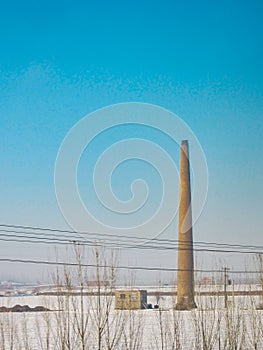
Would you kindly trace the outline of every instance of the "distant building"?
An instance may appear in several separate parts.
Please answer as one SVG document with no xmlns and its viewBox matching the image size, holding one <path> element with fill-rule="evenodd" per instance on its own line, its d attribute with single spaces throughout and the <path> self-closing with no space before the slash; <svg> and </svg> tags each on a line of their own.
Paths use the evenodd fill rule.
<svg viewBox="0 0 263 350">
<path fill-rule="evenodd" d="M 202 276 L 201 283 L 203 285 L 214 285 L 215 283 L 214 277 L 212 276 L 213 277 L 208 276 L 204 276 L 203 278 Z"/>
<path fill-rule="evenodd" d="M 88 287 L 99 287 L 97 286 L 104 287 L 108 287 L 110 285 L 109 281 L 105 280 L 100 281 L 96 280 L 88 280 L 86 283 Z"/>
<path fill-rule="evenodd" d="M 115 309 L 123 310 L 127 310 L 146 309 L 147 307 L 147 291 L 145 290 L 118 290 L 120 291 L 115 291 Z"/>
</svg>

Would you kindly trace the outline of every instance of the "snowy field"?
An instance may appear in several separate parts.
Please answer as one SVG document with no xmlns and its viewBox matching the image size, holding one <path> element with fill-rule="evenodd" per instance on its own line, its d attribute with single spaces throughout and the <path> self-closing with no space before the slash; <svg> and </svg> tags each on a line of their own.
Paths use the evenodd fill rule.
<svg viewBox="0 0 263 350">
<path fill-rule="evenodd" d="M 83 349 L 170 349 L 205 349 L 209 350 L 223 349 L 227 350 L 238 349 L 242 350 L 251 349 L 263 350 L 263 311 L 255 308 L 261 301 L 258 296 L 248 296 L 228 298 L 228 309 L 224 308 L 224 298 L 215 296 L 211 297 L 196 297 L 197 309 L 192 311 L 175 311 L 173 307 L 176 301 L 172 296 L 161 296 L 157 301 L 157 296 L 148 296 L 148 303 L 154 304 L 158 303 L 161 308 L 155 309 L 128 311 L 114 310 L 114 297 L 76 296 L 65 297 L 47 296 L 28 296 L 24 297 L 0 297 L 0 306 L 12 307 L 17 304 L 33 307 L 40 305 L 47 307 L 53 311 L 48 312 L 24 313 L 0 313 L 0 349 L 26 350 L 51 349 L 70 349 L 74 350 Z"/>
</svg>

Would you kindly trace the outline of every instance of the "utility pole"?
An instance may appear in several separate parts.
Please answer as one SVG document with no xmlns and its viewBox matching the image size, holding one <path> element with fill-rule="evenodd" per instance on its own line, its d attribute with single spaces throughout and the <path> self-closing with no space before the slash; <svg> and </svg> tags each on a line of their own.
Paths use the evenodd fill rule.
<svg viewBox="0 0 263 350">
<path fill-rule="evenodd" d="M 223 268 L 224 276 L 224 307 L 227 308 L 227 292 L 228 278 L 227 271 L 231 270 L 230 269 L 226 267 Z"/>
<path fill-rule="evenodd" d="M 261 293 L 261 304 L 263 308 L 263 256 L 260 252 L 258 255 L 259 261 L 259 265 L 260 277 Z"/>
</svg>

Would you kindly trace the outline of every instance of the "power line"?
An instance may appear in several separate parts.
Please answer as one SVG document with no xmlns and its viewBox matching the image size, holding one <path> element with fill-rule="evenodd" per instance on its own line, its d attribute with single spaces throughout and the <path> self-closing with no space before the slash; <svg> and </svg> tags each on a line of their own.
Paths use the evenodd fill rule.
<svg viewBox="0 0 263 350">
<path fill-rule="evenodd" d="M 115 248 L 132 249 L 132 248 L 141 249 L 178 250 L 177 240 L 152 239 L 151 242 L 147 242 L 143 245 L 132 245 L 130 242 L 126 243 L 121 240 L 118 242 L 111 240 L 104 242 L 100 241 L 88 240 L 84 238 L 76 236 L 78 233 L 73 231 L 29 226 L 24 226 L 0 224 L 2 234 L 0 237 L 0 241 L 36 244 L 34 243 L 55 245 L 59 244 L 66 245 L 76 245 L 99 246 Z M 263 248 L 262 246 L 242 245 L 235 245 L 210 242 L 196 242 L 198 248 L 185 248 L 185 250 L 192 249 L 199 252 L 241 253 L 256 254 L 262 254 L 262 251 L 241 250 L 244 249 L 251 249 L 255 248 L 259 249 Z M 89 267 L 112 268 L 112 266 L 108 265 L 84 264 L 48 261 L 44 260 L 31 260 L 4 258 L 0 258 L 0 262 L 21 263 L 64 266 L 78 266 Z M 131 266 L 118 266 L 115 268 L 122 269 L 154 271 L 177 272 L 181 270 L 177 268 L 155 267 Z M 263 272 L 258 271 L 234 270 L 229 273 L 245 274 L 258 274 Z M 223 270 L 211 270 L 195 269 L 194 272 L 217 273 L 221 273 Z M 106 234 L 107 237 L 122 237 L 127 238 L 126 236 Z M 203 246 L 208 247 L 219 247 L 223 249 L 220 249 L 199 248 Z M 93 233 L 101 238 L 102 234 Z M 230 249 L 234 247 L 239 247 L 243 249 Z M 142 240 L 146 238 L 138 237 Z M 88 235 L 90 233 L 87 232 L 84 234 Z M 69 235 L 65 235 L 65 233 L 69 233 Z M 133 239 L 135 237 L 128 237 Z"/>
<path fill-rule="evenodd" d="M 53 233 L 37 232 L 32 230 L 28 231 L 23 231 L 20 229 L 12 229 L 12 231 L 10 227 L 10 229 L 0 229 L 0 232 L 4 232 L 8 233 L 9 232 L 13 233 L 29 235 L 32 234 L 37 237 L 42 236 L 50 238 L 51 237 L 65 238 L 70 239 L 68 238 L 72 238 L 72 240 L 76 240 L 76 235 L 55 234 Z M 86 239 L 85 239 L 86 241 L 88 240 Z M 1 224 L 0 226 L 1 228 Z"/>
<path fill-rule="evenodd" d="M 88 264 L 73 262 L 52 261 L 40 260 L 22 259 L 0 258 L 0 262 L 21 263 L 29 264 L 52 265 L 58 266 L 81 267 L 93 267 L 102 268 L 134 270 L 153 271 L 164 271 L 168 272 L 189 271 L 193 270 L 173 268 L 161 267 L 134 266 L 126 266 L 122 265 L 118 266 L 107 265 L 93 264 Z M 261 271 L 251 270 L 230 270 L 229 273 L 236 274 L 261 274 Z M 197 273 L 222 273 L 221 269 L 214 270 L 204 269 L 194 269 L 193 271 Z"/>
<path fill-rule="evenodd" d="M 69 237 L 65 236 L 60 236 L 64 238 L 56 238 L 57 236 L 52 237 L 48 236 L 49 237 L 39 234 L 43 237 L 41 237 L 38 235 L 31 235 L 35 233 L 31 232 L 25 232 L 21 231 L 9 230 L 4 230 L 0 229 L 0 232 L 4 232 L 0 237 L 4 236 L 5 237 L 25 238 L 28 238 L 39 240 L 42 239 L 49 241 L 65 242 L 69 243 L 70 241 L 71 243 L 76 241 L 76 237 L 70 236 Z M 83 241 L 78 241 L 80 242 L 93 244 L 93 242 L 89 240 L 81 240 Z M 22 233 L 26 233 L 26 237 L 18 235 L 19 234 L 24 234 Z M 29 235 L 27 234 L 28 233 L 29 233 Z"/>
<path fill-rule="evenodd" d="M 40 244 L 55 245 L 69 245 L 76 244 L 84 246 L 103 246 L 107 248 L 126 249 L 149 250 L 158 250 L 177 251 L 179 250 L 177 246 L 162 246 L 158 245 L 152 246 L 149 245 L 145 246 L 113 243 L 112 242 L 108 243 L 84 241 L 81 241 L 66 239 L 42 238 L 40 237 L 29 236 L 26 238 L 16 235 L 3 234 L 5 235 L 1 235 L 7 238 L 0 237 L 0 241 L 12 242 L 21 243 Z M 233 250 L 215 249 L 201 248 L 180 248 L 180 250 L 186 250 L 184 251 L 192 250 L 196 252 L 204 252 L 215 253 L 213 252 L 222 253 L 248 254 L 263 254 L 263 252 L 259 251 L 255 251 Z"/>
<path fill-rule="evenodd" d="M 71 244 L 75 244 L 91 246 L 103 246 L 107 248 L 131 249 L 152 250 L 167 250 L 171 251 L 173 250 L 177 251 L 179 246 L 171 244 L 167 246 L 163 245 L 151 245 L 148 243 L 144 245 L 132 245 L 128 243 L 115 243 L 111 241 L 99 241 L 83 240 L 78 240 L 77 237 L 73 237 L 73 239 L 66 238 L 68 236 L 63 236 L 64 238 L 45 237 L 39 237 L 39 235 L 35 236 L 33 232 L 28 232 L 13 230 L 6 230 L 0 229 L 0 232 L 5 232 L 0 239 L 0 241 L 6 241 L 20 243 L 29 243 L 66 245 Z M 184 248 L 179 248 L 182 250 L 186 250 L 186 251 L 190 249 L 196 252 L 208 252 L 227 253 L 250 254 L 263 254 L 263 251 L 245 250 L 231 249 L 227 246 L 225 249 L 197 248 L 193 247 L 188 248 L 187 246 Z M 26 233 L 27 235 L 25 238 L 16 234 Z M 209 243 L 206 244 L 209 246 Z"/>
<path fill-rule="evenodd" d="M 76 237 L 76 235 L 94 235 L 104 239 L 104 241 L 106 236 L 111 238 L 116 237 L 116 239 L 124 238 L 126 242 L 128 239 L 137 240 L 142 240 L 145 242 L 144 245 L 145 246 L 154 248 L 158 246 L 149 246 L 149 243 L 150 242 L 157 242 L 170 243 L 169 246 L 162 246 L 166 249 L 170 249 L 174 243 L 178 243 L 178 240 L 166 239 L 161 239 L 145 237 L 130 236 L 109 234 L 109 233 L 82 232 L 78 232 L 69 230 L 56 229 L 39 227 L 18 225 L 0 224 L 0 227 L 14 228 L 19 229 L 39 231 L 50 232 L 55 236 L 67 238 L 72 238 L 72 240 L 68 239 L 68 241 L 77 241 L 79 237 Z M 246 249 L 254 249 L 263 250 L 263 246 L 253 245 L 248 245 L 232 244 L 212 242 L 199 241 L 195 241 L 193 246 L 203 246 L 218 247 Z M 10 232 L 23 233 L 28 234 L 28 232 L 22 231 L 10 231 L 0 230 L 1 231 Z M 68 236 L 62 235 L 59 233 L 67 233 L 74 234 L 74 236 Z M 36 232 L 33 234 L 40 235 L 44 235 L 44 232 Z M 135 241 L 136 247 L 142 246 L 143 245 Z M 122 243 L 128 247 L 132 247 L 129 243 Z M 242 252 L 240 251 L 228 250 L 227 252 Z M 81 242 L 87 242 L 86 238 L 84 241 L 82 236 Z M 224 252 L 223 250 L 211 250 L 213 251 Z M 88 240 L 88 242 L 92 244 L 92 240 Z M 256 253 L 262 253 L 260 252 L 253 252 Z M 200 249 L 199 251 L 205 251 Z"/>
</svg>

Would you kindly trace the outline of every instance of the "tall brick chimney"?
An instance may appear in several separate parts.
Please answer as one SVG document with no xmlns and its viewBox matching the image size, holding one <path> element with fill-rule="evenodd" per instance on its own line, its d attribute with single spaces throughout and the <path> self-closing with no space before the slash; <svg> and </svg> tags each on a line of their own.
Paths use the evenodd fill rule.
<svg viewBox="0 0 263 350">
<path fill-rule="evenodd" d="M 178 310 L 190 310 L 197 307 L 194 300 L 194 272 L 193 249 L 192 219 L 191 202 L 190 170 L 189 159 L 189 148 L 187 140 L 183 140 L 181 144 L 180 159 L 180 192 L 179 213 L 178 236 L 178 267 L 177 284 L 178 282 L 177 291 L 177 303 L 175 307 Z"/>
</svg>

